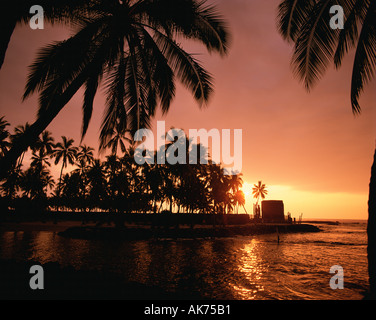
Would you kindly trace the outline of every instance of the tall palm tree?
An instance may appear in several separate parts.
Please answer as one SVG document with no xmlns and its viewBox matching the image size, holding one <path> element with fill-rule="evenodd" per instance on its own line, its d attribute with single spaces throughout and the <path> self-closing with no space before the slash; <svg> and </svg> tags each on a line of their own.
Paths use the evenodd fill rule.
<svg viewBox="0 0 376 320">
<path fill-rule="evenodd" d="M 21 174 L 20 181 L 20 187 L 23 191 L 23 195 L 25 195 L 31 199 L 45 198 L 47 194 L 48 187 L 53 188 L 54 182 L 50 173 L 45 167 L 41 171 L 38 167 L 31 166 L 30 168 Z"/>
<path fill-rule="evenodd" d="M 77 147 L 73 146 L 75 140 L 71 139 L 66 138 L 68 137 L 62 136 L 62 142 L 58 142 L 55 146 L 55 148 L 53 152 L 53 156 L 55 157 L 55 165 L 57 165 L 61 160 L 62 164 L 62 165 L 59 178 L 59 186 L 61 186 L 61 182 L 63 171 L 64 168 L 67 167 L 68 163 L 72 165 L 75 163 L 76 156 L 78 151 Z"/>
<path fill-rule="evenodd" d="M 94 159 L 87 173 L 90 186 L 89 193 L 90 204 L 94 207 L 104 207 L 103 203 L 106 199 L 108 194 L 107 189 L 107 182 L 105 174 L 104 166 L 99 159 Z"/>
<path fill-rule="evenodd" d="M 262 199 L 266 199 L 265 198 L 268 193 L 267 188 L 266 190 L 266 185 L 261 182 L 263 181 L 259 181 L 257 185 L 256 183 L 252 189 L 252 193 L 255 199 L 257 199 L 256 206 L 258 206 L 260 198 Z"/>
<path fill-rule="evenodd" d="M 295 45 L 292 60 L 297 76 L 304 81 L 306 88 L 310 89 L 323 75 L 329 65 L 333 62 L 336 68 L 340 68 L 344 57 L 351 49 L 355 49 L 355 54 L 351 82 L 351 102 L 353 114 L 359 114 L 361 110 L 359 98 L 365 87 L 373 79 L 376 69 L 376 1 L 366 0 L 340 0 L 336 1 L 320 0 L 285 0 L 280 3 L 278 19 L 280 33 L 287 40 L 292 41 Z M 368 207 L 369 214 L 367 231 L 368 235 L 368 256 L 370 291 L 371 295 L 376 296 L 376 149 L 371 173 Z M 344 28 L 340 30 L 330 30 L 329 22 L 331 18 L 330 13 L 330 7 L 336 4 L 340 5 L 344 8 L 345 17 Z"/>
<path fill-rule="evenodd" d="M 17 144 L 19 139 L 23 136 L 28 129 L 29 129 L 30 125 L 27 121 L 25 125 L 19 125 L 14 128 L 14 134 L 11 135 L 10 138 L 12 145 L 13 145 Z M 16 166 L 16 168 L 20 169 L 21 168 L 25 153 L 28 151 L 29 147 L 22 152 L 18 158 L 18 162 Z"/>
<path fill-rule="evenodd" d="M 225 209 L 226 205 L 229 201 L 228 193 L 229 187 L 229 177 L 224 175 L 223 170 L 219 164 L 210 163 L 207 168 L 207 172 L 209 181 L 208 187 L 210 196 L 210 200 L 213 202 L 214 213 L 225 213 Z"/>
<path fill-rule="evenodd" d="M 0 118 L 0 157 L 3 157 L 8 150 L 8 148 L 10 145 L 9 140 L 8 142 L 9 133 L 6 128 L 6 127 L 10 125 L 4 118 L 4 116 L 3 116 L 1 117 Z"/>
<path fill-rule="evenodd" d="M 32 153 L 31 162 L 31 166 L 41 171 L 46 168 L 51 166 L 50 162 L 47 160 L 50 158 L 48 154 L 45 153 L 47 152 L 43 150 L 45 149 L 39 149 L 39 151 L 35 151 Z"/>
<path fill-rule="evenodd" d="M 112 155 L 117 157 L 118 149 L 119 146 L 123 154 L 126 152 L 126 143 L 131 144 L 134 142 L 131 138 L 126 137 L 127 134 L 130 134 L 130 130 L 126 129 L 125 123 L 119 122 L 121 121 L 116 121 L 116 123 L 115 127 L 111 129 L 111 133 L 107 132 L 104 134 L 100 144 L 100 150 L 101 150 L 106 148 L 111 149 L 111 153 Z"/>
<path fill-rule="evenodd" d="M 14 168 L 16 169 L 11 170 L 7 176 L 1 184 L 0 189 L 6 197 L 10 200 L 12 200 L 19 189 L 20 185 L 19 185 L 21 174 L 22 174 L 20 169 L 18 168 Z"/>
<path fill-rule="evenodd" d="M 34 149 L 42 151 L 43 153 L 47 155 L 51 155 L 53 151 L 54 146 L 55 146 L 54 142 L 54 138 L 52 136 L 51 132 L 50 132 L 46 130 L 42 132 L 42 133 L 39 137 L 34 146 Z"/>
<path fill-rule="evenodd" d="M 233 193 L 236 193 L 242 187 L 243 183 L 242 175 L 240 172 L 239 174 L 235 174 L 231 176 L 230 177 L 229 181 L 230 187 Z"/>
<path fill-rule="evenodd" d="M 184 50 L 177 40 L 182 37 L 199 41 L 211 52 L 217 52 L 224 56 L 227 52 L 229 36 L 224 22 L 217 13 L 216 8 L 208 5 L 206 1 L 188 0 L 148 0 L 122 1 L 89 1 L 88 16 L 77 20 L 78 32 L 67 40 L 52 44 L 41 50 L 31 69 L 24 95 L 24 99 L 36 91 L 40 92 L 39 116 L 28 132 L 18 144 L 13 146 L 0 162 L 0 176 L 19 156 L 23 151 L 50 123 L 81 87 L 85 88 L 83 109 L 84 113 L 82 129 L 82 136 L 86 133 L 92 114 L 94 97 L 101 82 L 106 83 L 107 93 L 107 106 L 102 127 L 101 139 L 105 139 L 119 121 L 123 122 L 133 133 L 140 128 L 148 128 L 159 104 L 164 113 L 168 112 L 175 93 L 175 77 L 179 78 L 184 85 L 189 88 L 200 106 L 207 103 L 213 90 L 212 78 L 195 57 Z"/>
<path fill-rule="evenodd" d="M 237 190 L 233 195 L 233 199 L 235 203 L 237 206 L 237 212 L 238 214 L 239 205 L 240 207 L 241 205 L 247 214 L 247 211 L 245 207 L 245 195 L 243 191 L 241 190 Z"/>
<path fill-rule="evenodd" d="M 86 166 L 90 166 L 94 161 L 94 153 L 93 155 L 94 148 L 84 145 L 80 145 L 77 154 L 77 159 L 79 162 L 83 162 L 85 165 Z"/>
</svg>

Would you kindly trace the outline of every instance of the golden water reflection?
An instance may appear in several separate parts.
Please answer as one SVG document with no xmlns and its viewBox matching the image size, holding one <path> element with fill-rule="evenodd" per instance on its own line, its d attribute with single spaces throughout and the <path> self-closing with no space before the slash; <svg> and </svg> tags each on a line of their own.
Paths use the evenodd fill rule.
<svg viewBox="0 0 376 320">
<path fill-rule="evenodd" d="M 239 297 L 239 299 L 256 299 L 259 295 L 261 291 L 262 293 L 265 289 L 261 281 L 263 276 L 266 271 L 266 267 L 265 263 L 260 255 L 259 248 L 260 247 L 257 240 L 252 240 L 252 241 L 245 243 L 243 247 L 240 249 L 238 261 L 238 272 L 240 273 L 242 281 L 236 284 L 231 284 L 236 293 Z"/>
</svg>

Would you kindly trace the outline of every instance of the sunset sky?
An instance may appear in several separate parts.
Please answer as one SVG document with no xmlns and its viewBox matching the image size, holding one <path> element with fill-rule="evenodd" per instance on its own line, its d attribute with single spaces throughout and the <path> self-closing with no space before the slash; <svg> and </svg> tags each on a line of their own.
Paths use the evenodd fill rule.
<svg viewBox="0 0 376 320">
<path fill-rule="evenodd" d="M 215 92 L 207 108 L 200 110 L 189 92 L 180 85 L 168 116 L 157 115 L 153 122 L 155 128 L 158 120 L 166 120 L 166 128 L 173 127 L 185 129 L 243 129 L 243 176 L 248 212 L 252 212 L 252 198 L 250 192 L 252 185 L 261 180 L 268 186 L 269 193 L 267 199 L 284 200 L 286 213 L 291 212 L 292 216 L 297 218 L 301 212 L 304 218 L 317 218 L 340 219 L 344 218 L 367 219 L 368 186 L 376 135 L 376 81 L 370 82 L 361 98 L 362 114 L 356 117 L 352 114 L 350 100 L 350 89 L 353 54 L 349 54 L 339 72 L 331 66 L 323 78 L 309 94 L 293 75 L 291 65 L 292 46 L 284 41 L 277 31 L 276 22 L 278 0 L 217 0 L 218 8 L 228 22 L 232 37 L 232 42 L 228 57 L 210 56 L 201 45 L 190 43 L 185 47 L 188 52 L 199 54 L 198 58 L 215 78 Z M 31 30 L 27 24 L 17 28 L 12 38 L 3 67 L 0 71 L 0 115 L 14 126 L 35 120 L 37 109 L 37 94 L 23 103 L 21 99 L 29 66 L 33 60 L 38 48 L 53 41 L 66 39 L 71 31 L 66 27 L 51 27 L 47 25 L 44 30 Z M 58 141 L 62 135 L 73 138 L 78 145 L 80 140 L 82 113 L 82 96 L 77 94 L 52 123 L 48 129 Z M 105 99 L 98 93 L 95 103 L 95 111 L 84 143 L 98 149 L 98 140 Z"/>
</svg>

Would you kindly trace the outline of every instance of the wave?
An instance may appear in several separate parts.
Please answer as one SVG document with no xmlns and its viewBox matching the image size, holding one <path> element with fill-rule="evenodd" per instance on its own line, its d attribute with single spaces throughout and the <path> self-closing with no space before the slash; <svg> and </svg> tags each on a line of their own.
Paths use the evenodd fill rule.
<svg viewBox="0 0 376 320">
<path fill-rule="evenodd" d="M 331 241 L 318 240 L 314 240 L 310 241 L 309 240 L 301 241 L 283 240 L 283 239 L 278 243 L 282 244 L 293 245 L 306 245 L 317 244 L 328 245 L 349 246 L 365 246 L 368 244 L 365 242 L 356 242 L 358 243 L 352 242 Z M 262 243 L 271 243 L 275 244 L 279 242 L 276 240 L 263 240 Z"/>
<path fill-rule="evenodd" d="M 312 243 L 319 244 L 336 245 L 353 246 L 363 246 L 368 244 L 366 243 L 357 243 L 349 242 L 331 241 L 327 241 L 317 240 L 315 241 L 310 242 Z"/>
</svg>

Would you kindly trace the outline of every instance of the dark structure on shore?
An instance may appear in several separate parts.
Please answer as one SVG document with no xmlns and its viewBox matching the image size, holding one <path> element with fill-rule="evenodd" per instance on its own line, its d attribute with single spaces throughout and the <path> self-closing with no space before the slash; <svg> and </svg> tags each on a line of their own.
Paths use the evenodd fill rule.
<svg viewBox="0 0 376 320">
<path fill-rule="evenodd" d="M 262 214 L 262 218 L 263 222 L 283 223 L 285 222 L 284 209 L 284 205 L 283 201 L 277 200 L 270 200 L 266 201 L 262 201 L 261 204 Z"/>
</svg>

